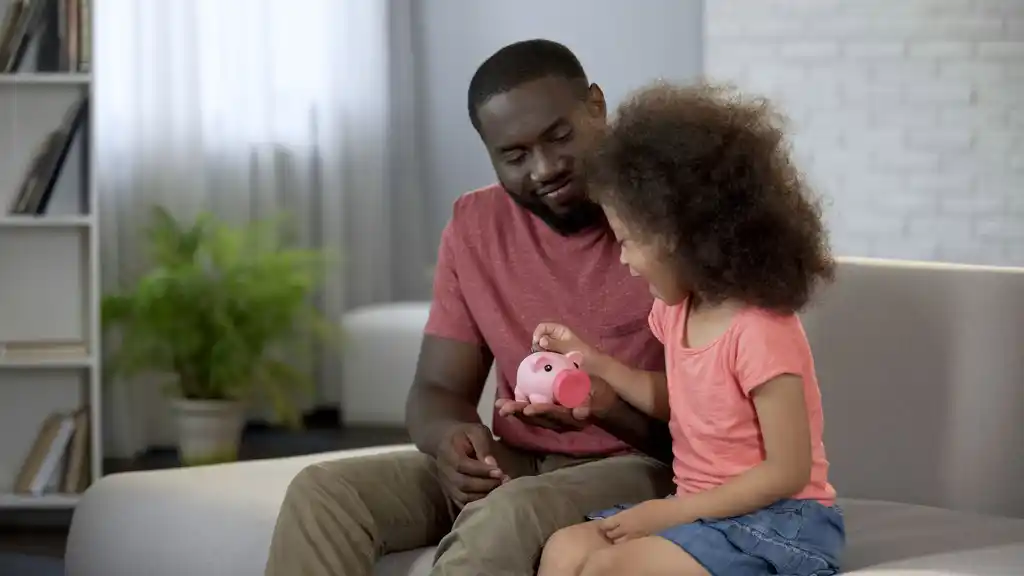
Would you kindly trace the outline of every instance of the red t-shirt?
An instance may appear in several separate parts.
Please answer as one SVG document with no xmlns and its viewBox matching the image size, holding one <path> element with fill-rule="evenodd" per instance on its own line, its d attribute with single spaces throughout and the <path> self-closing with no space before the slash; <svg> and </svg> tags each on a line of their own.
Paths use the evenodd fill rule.
<svg viewBox="0 0 1024 576">
<path fill-rule="evenodd" d="M 559 235 L 531 213 L 517 205 L 498 184 L 461 196 L 454 204 L 453 216 L 442 233 L 435 275 L 433 299 L 425 334 L 486 346 L 495 356 L 498 398 L 511 398 L 518 365 L 530 353 L 532 332 L 541 321 L 558 321 L 568 326 L 585 341 L 629 365 L 650 370 L 664 370 L 664 348 L 649 330 L 648 319 L 653 299 L 644 280 L 633 277 L 619 261 L 619 247 L 609 231 L 595 230 L 567 237 Z M 510 445 L 530 450 L 581 456 L 610 454 L 629 450 L 627 445 L 595 425 L 578 432 L 559 433 L 495 415 L 493 432 Z"/>
</svg>

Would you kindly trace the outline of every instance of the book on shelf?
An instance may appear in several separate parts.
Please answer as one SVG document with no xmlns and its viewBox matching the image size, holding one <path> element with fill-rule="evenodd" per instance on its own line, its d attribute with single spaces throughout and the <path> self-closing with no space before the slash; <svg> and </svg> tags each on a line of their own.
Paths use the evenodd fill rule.
<svg viewBox="0 0 1024 576">
<path fill-rule="evenodd" d="M 14 341 L 0 342 L 0 361 L 13 362 L 39 362 L 82 359 L 88 356 L 88 346 L 82 340 L 46 340 L 42 341 Z"/>
<path fill-rule="evenodd" d="M 67 110 L 60 126 L 49 134 L 38 144 L 18 191 L 7 210 L 10 215 L 40 215 L 45 214 L 50 201 L 75 138 L 85 121 L 89 100 L 87 95 L 82 97 Z"/>
<path fill-rule="evenodd" d="M 43 422 L 32 446 L 16 478 L 13 493 L 40 496 L 50 493 L 61 493 L 74 494 L 83 492 L 87 486 L 90 478 L 89 469 L 89 444 L 90 424 L 88 407 L 84 407 L 74 411 L 51 413 Z"/>
<path fill-rule="evenodd" d="M 21 71 L 34 43 L 36 50 L 36 72 L 86 72 L 90 71 L 91 0 L 10 0 L 0 30 L 0 72 L 11 73 Z"/>
</svg>

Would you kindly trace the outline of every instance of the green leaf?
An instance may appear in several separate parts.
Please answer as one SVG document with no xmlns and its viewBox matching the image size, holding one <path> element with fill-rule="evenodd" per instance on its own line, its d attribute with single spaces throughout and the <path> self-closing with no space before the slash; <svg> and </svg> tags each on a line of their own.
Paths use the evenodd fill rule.
<svg viewBox="0 0 1024 576">
<path fill-rule="evenodd" d="M 171 394 L 192 399 L 268 400 L 280 422 L 298 423 L 297 397 L 313 391 L 310 376 L 297 367 L 308 364 L 300 350 L 312 340 L 336 345 L 336 328 L 312 305 L 330 261 L 322 252 L 296 248 L 287 241 L 289 220 L 283 216 L 234 227 L 205 211 L 190 221 L 181 221 L 161 206 L 154 207 L 144 236 L 152 266 L 124 292 L 106 295 L 102 302 L 102 320 L 105 333 L 119 336 L 119 344 L 111 348 L 109 363 L 112 375 L 159 374 L 171 377 Z M 275 356 L 275 351 L 288 351 L 285 360 Z"/>
</svg>

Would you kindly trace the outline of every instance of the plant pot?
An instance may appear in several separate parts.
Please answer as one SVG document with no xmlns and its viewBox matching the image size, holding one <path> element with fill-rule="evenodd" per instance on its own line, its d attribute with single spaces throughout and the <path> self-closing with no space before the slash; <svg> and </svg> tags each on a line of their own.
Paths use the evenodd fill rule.
<svg viewBox="0 0 1024 576">
<path fill-rule="evenodd" d="M 192 466 L 235 461 L 238 457 L 238 452 L 245 415 L 244 407 L 241 402 L 214 400 L 198 400 L 174 399 L 171 403 L 177 425 L 179 458 L 183 466 Z"/>
</svg>

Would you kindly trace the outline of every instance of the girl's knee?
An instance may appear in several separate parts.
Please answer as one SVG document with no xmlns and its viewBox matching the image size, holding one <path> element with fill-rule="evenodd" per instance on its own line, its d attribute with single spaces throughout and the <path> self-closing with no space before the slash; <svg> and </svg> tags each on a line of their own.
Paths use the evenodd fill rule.
<svg viewBox="0 0 1024 576">
<path fill-rule="evenodd" d="M 658 537 L 648 537 L 600 549 L 587 556 L 582 570 L 576 574 L 580 576 L 618 576 L 624 574 L 635 576 L 648 576 L 670 574 L 677 576 L 709 576 L 708 572 L 691 556 L 676 545 Z"/>
<path fill-rule="evenodd" d="M 629 570 L 624 571 L 623 560 L 623 556 L 620 549 L 613 546 L 608 548 L 596 551 L 592 554 L 585 558 L 584 567 L 577 573 L 580 576 L 610 576 L 629 573 Z"/>
<path fill-rule="evenodd" d="M 537 576 L 576 575 L 580 574 L 587 557 L 598 547 L 606 544 L 593 527 L 588 524 L 582 524 L 560 529 L 550 537 L 543 548 Z"/>
</svg>

